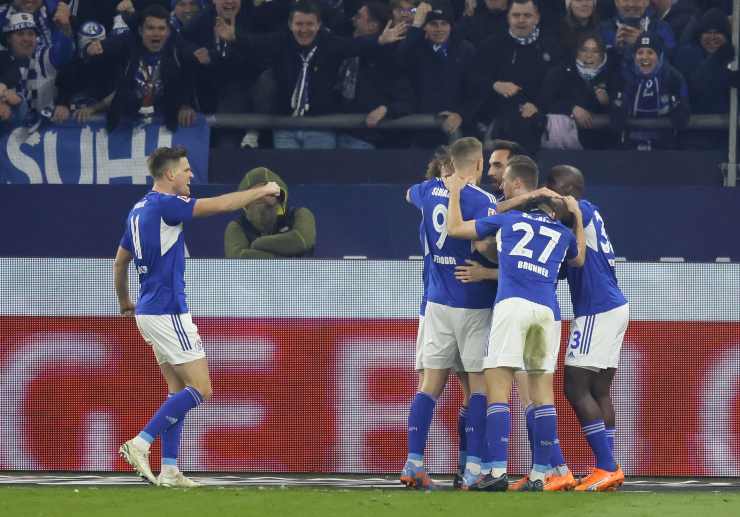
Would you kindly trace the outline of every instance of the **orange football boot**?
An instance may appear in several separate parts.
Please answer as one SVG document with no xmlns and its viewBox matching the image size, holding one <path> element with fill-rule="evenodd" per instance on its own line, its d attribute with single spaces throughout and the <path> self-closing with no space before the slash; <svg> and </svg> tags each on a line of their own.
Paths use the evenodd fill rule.
<svg viewBox="0 0 740 517">
<path fill-rule="evenodd" d="M 596 468 L 574 488 L 577 491 L 607 491 L 612 488 L 616 488 L 622 485 L 624 481 L 624 474 L 620 466 L 617 466 L 617 471 L 611 472 L 602 469 Z"/>
<path fill-rule="evenodd" d="M 508 490 L 511 491 L 523 491 L 524 488 L 529 480 L 529 476 L 525 475 L 520 479 L 516 481 L 509 484 L 509 486 Z"/>
<path fill-rule="evenodd" d="M 578 484 L 570 470 L 564 475 L 553 474 L 545 478 L 544 491 L 566 491 L 574 489 Z"/>
</svg>

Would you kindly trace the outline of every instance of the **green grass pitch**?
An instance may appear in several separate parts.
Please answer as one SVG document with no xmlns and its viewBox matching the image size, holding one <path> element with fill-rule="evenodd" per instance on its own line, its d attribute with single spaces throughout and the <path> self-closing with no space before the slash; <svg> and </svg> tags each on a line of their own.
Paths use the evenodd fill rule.
<svg viewBox="0 0 740 517">
<path fill-rule="evenodd" d="M 551 517 L 563 516 L 572 517 L 593 515 L 599 517 L 620 516 L 670 516 L 705 517 L 740 516 L 740 492 L 677 492 L 643 493 L 636 492 L 581 494 L 570 493 L 532 494 L 511 493 L 503 494 L 468 493 L 445 491 L 428 493 L 391 490 L 366 490 L 287 488 L 202 488 L 185 491 L 154 488 L 79 487 L 0 487 L 0 517 L 55 517 L 59 516 L 120 517 L 170 516 L 182 517 L 281 516 L 292 517 L 382 517 L 386 516 L 421 517 L 449 517 L 481 515 Z"/>
</svg>

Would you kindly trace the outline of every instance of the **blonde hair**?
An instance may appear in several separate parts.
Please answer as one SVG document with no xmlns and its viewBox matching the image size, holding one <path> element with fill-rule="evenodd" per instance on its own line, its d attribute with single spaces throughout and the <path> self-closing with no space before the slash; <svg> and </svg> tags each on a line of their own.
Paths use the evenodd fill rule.
<svg viewBox="0 0 740 517">
<path fill-rule="evenodd" d="M 471 137 L 465 137 L 455 141 L 450 147 L 450 155 L 452 159 L 452 163 L 455 169 L 464 169 L 470 167 L 482 159 L 483 147 L 481 142 L 477 138 Z"/>
</svg>

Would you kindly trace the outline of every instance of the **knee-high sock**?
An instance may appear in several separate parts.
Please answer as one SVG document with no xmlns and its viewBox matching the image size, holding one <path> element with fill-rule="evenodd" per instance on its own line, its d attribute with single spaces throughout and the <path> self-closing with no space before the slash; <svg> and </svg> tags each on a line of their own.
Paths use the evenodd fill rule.
<svg viewBox="0 0 740 517">
<path fill-rule="evenodd" d="M 186 415 L 184 415 L 164 430 L 161 435 L 162 465 L 169 465 L 176 466 L 179 453 L 179 448 L 181 441 L 182 430 L 183 428 Z M 170 394 L 170 398 L 175 394 Z"/>
<path fill-rule="evenodd" d="M 432 396 L 422 392 L 418 392 L 415 396 L 412 402 L 408 419 L 408 449 L 409 459 L 413 459 L 417 461 L 422 461 L 436 401 Z"/>
<path fill-rule="evenodd" d="M 551 449 L 551 456 L 550 463 L 553 468 L 561 467 L 561 466 L 565 465 L 565 459 L 564 459 L 560 444 L 559 437 L 557 433 L 557 417 L 556 415 L 555 431 L 555 435 Z"/>
<path fill-rule="evenodd" d="M 534 412 L 535 424 L 535 453 L 532 470 L 529 478 L 533 480 L 540 479 L 544 480 L 546 473 L 550 470 L 550 466 L 552 451 L 552 445 L 556 436 L 556 413 L 553 405 L 541 405 L 536 408 Z"/>
<path fill-rule="evenodd" d="M 511 427 L 511 420 L 509 403 L 494 403 L 489 405 L 487 410 L 486 429 L 488 444 L 492 462 L 492 476 L 497 477 L 506 472 L 507 468 L 509 439 Z"/>
<path fill-rule="evenodd" d="M 466 463 L 467 451 L 466 423 L 467 421 L 467 407 L 463 406 L 460 409 L 458 417 L 458 423 L 459 453 L 459 470 L 463 471 Z"/>
<path fill-rule="evenodd" d="M 188 386 L 165 401 L 140 433 L 138 437 L 150 443 L 168 427 L 184 417 L 186 413 L 204 401 L 201 395 L 196 388 Z"/>
<path fill-rule="evenodd" d="M 486 396 L 480 393 L 474 393 L 470 398 L 467 414 L 466 433 L 466 440 L 468 445 L 466 466 L 475 474 L 480 473 L 480 468 L 483 449 L 483 444 L 485 440 Z"/>
<path fill-rule="evenodd" d="M 596 459 L 596 464 L 598 468 L 612 472 L 616 470 L 616 466 L 610 449 L 609 448 L 606 436 L 604 424 L 604 420 L 595 420 L 582 423 L 582 430 L 593 452 Z"/>
<path fill-rule="evenodd" d="M 535 426 L 534 411 L 536 406 L 533 402 L 526 407 L 524 412 L 526 429 L 527 431 L 527 436 L 530 448 L 532 463 L 534 462 L 535 450 L 535 437 L 534 432 Z"/>
<path fill-rule="evenodd" d="M 613 427 L 609 428 L 605 428 L 605 432 L 608 445 L 613 457 L 616 459 L 614 447 L 616 429 Z"/>
</svg>

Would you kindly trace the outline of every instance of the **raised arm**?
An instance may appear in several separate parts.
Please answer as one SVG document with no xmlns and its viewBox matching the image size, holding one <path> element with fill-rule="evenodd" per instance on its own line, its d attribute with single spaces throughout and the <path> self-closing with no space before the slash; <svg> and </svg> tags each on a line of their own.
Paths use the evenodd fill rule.
<svg viewBox="0 0 740 517">
<path fill-rule="evenodd" d="M 562 196 L 556 192 L 543 186 L 542 188 L 508 199 L 499 203 L 496 208 L 496 213 L 502 213 L 513 209 L 517 209 L 524 206 L 538 198 L 561 198 Z"/>
<path fill-rule="evenodd" d="M 471 240 L 478 240 L 478 237 L 475 226 L 475 220 L 463 221 L 462 217 L 460 201 L 460 193 L 465 184 L 459 177 L 453 175 L 444 179 L 445 184 L 449 192 L 449 199 L 447 219 L 447 229 L 449 237 Z"/>
<path fill-rule="evenodd" d="M 280 187 L 274 182 L 269 182 L 262 186 L 243 191 L 234 192 L 211 198 L 201 198 L 197 200 L 193 209 L 193 217 L 205 217 L 221 213 L 230 212 L 246 206 L 266 196 L 278 196 L 280 192 Z"/>
<path fill-rule="evenodd" d="M 568 265 L 574 267 L 581 267 L 585 264 L 586 248 L 585 235 L 583 226 L 582 215 L 578 202 L 573 196 L 566 196 L 564 200 L 568 209 L 574 216 L 574 234 L 575 234 L 578 251 L 577 256 L 567 261 Z"/>
<path fill-rule="evenodd" d="M 133 316 L 135 307 L 131 300 L 128 288 L 128 266 L 133 257 L 129 251 L 119 246 L 115 257 L 113 266 L 114 286 L 120 309 L 120 313 L 125 316 Z"/>
</svg>

